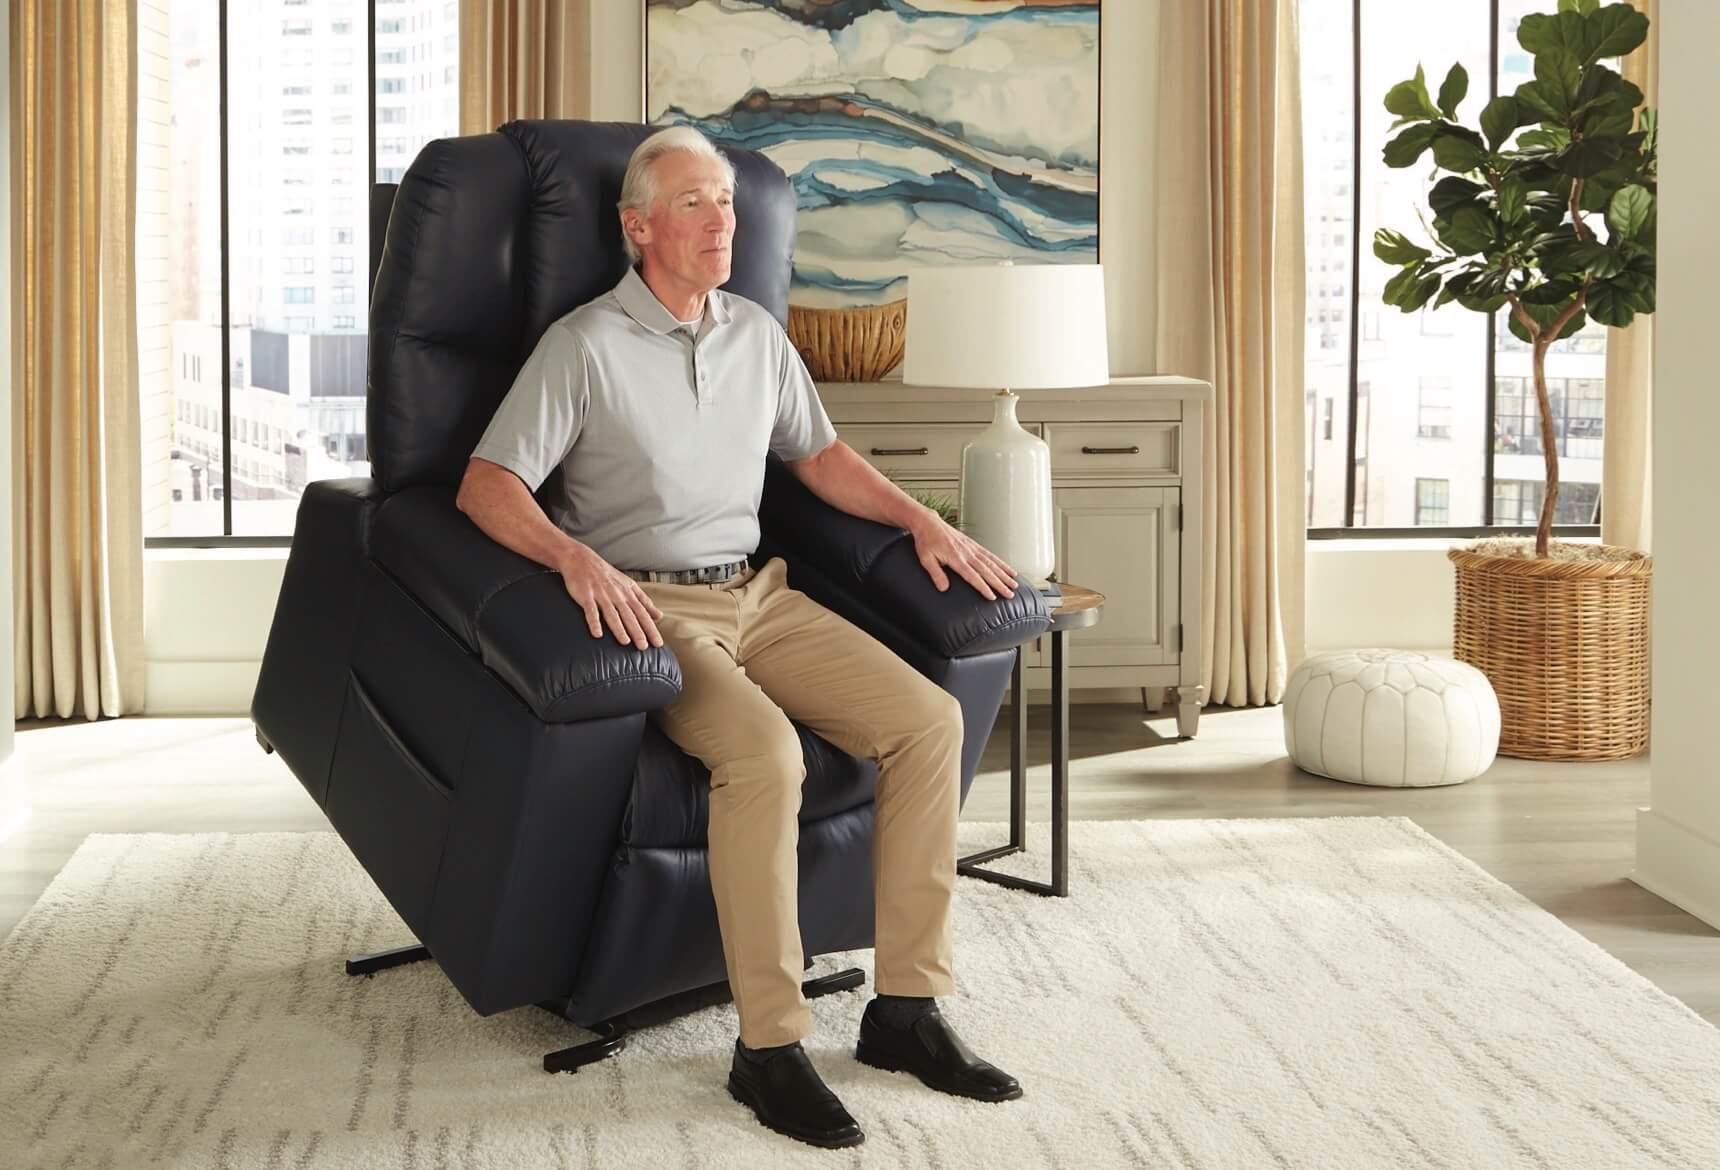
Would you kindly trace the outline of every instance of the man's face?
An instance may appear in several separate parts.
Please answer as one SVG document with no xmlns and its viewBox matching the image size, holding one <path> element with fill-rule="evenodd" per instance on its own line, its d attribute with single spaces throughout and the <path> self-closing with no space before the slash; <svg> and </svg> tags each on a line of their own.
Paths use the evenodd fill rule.
<svg viewBox="0 0 1720 1170">
<path fill-rule="evenodd" d="M 631 219 L 630 233 L 646 261 L 687 286 L 702 292 L 716 288 L 729 280 L 734 227 L 733 193 L 725 168 L 716 160 L 685 151 L 672 151 L 654 162 L 657 194 L 648 215 Z"/>
</svg>

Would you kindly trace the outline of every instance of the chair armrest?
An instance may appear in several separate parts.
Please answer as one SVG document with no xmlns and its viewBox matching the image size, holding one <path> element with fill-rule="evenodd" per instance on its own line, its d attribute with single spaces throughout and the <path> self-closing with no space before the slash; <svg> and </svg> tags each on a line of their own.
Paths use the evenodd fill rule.
<svg viewBox="0 0 1720 1170">
<path fill-rule="evenodd" d="M 494 542 L 454 506 L 452 488 L 420 485 L 391 494 L 378 509 L 372 528 L 371 559 L 458 638 L 544 722 L 559 723 L 647 711 L 670 703 L 682 689 L 678 663 L 667 647 L 638 650 L 607 637 L 592 638 L 581 609 L 568 594 L 561 575 Z"/>
<path fill-rule="evenodd" d="M 804 558 L 843 593 L 850 594 L 932 652 L 944 658 L 966 657 L 1014 647 L 1035 639 L 1051 625 L 1044 600 L 1031 585 L 1022 584 L 1012 596 L 989 601 L 952 572 L 949 590 L 940 593 L 921 564 L 908 532 L 847 514 L 821 501 L 775 457 L 768 459 L 760 512 L 762 543 L 784 551 L 791 564 Z"/>
</svg>

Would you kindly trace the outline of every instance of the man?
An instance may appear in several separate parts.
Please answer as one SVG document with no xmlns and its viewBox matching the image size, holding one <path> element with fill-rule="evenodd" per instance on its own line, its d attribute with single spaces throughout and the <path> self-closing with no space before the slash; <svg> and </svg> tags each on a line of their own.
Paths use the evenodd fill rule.
<svg viewBox="0 0 1720 1170">
<path fill-rule="evenodd" d="M 668 737 L 710 768 L 709 858 L 727 972 L 741 1021 L 728 1088 L 770 1128 L 822 1147 L 855 1146 L 864 1134 L 814 1069 L 799 1042 L 810 1032 L 797 913 L 797 818 L 805 769 L 792 718 L 846 751 L 878 760 L 874 853 L 876 992 L 862 1018 L 856 1056 L 876 1067 L 912 1072 L 935 1089 L 992 1102 L 1021 1096 L 1017 1081 L 970 1053 L 938 1011 L 936 997 L 953 991 L 948 914 L 954 881 L 962 724 L 956 701 L 856 627 L 789 587 L 779 558 L 753 571 L 744 558 L 757 547 L 764 458 L 772 451 L 818 496 L 844 511 L 907 529 L 937 589 L 947 590 L 952 571 L 988 600 L 1015 590 L 1011 568 L 903 493 L 836 437 L 803 364 L 774 318 L 753 302 L 717 290 L 730 276 L 734 175 L 729 162 L 697 131 L 680 126 L 651 135 L 631 158 L 618 207 L 628 255 L 637 262 L 615 289 L 549 326 L 473 453 L 457 505 L 494 540 L 560 572 L 593 637 L 611 636 L 638 649 L 668 643 L 681 663 L 684 692 L 653 717 Z M 563 485 L 545 513 L 532 494 L 558 466 Z"/>
</svg>

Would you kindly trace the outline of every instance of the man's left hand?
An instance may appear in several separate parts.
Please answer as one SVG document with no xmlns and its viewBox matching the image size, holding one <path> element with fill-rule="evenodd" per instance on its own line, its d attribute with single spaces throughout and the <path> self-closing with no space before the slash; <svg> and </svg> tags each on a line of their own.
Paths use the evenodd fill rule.
<svg viewBox="0 0 1720 1170">
<path fill-rule="evenodd" d="M 918 558 L 940 592 L 949 589 L 948 567 L 965 580 L 987 600 L 1013 595 L 1018 585 L 1016 573 L 1006 562 L 929 511 L 927 518 L 911 529 Z"/>
</svg>

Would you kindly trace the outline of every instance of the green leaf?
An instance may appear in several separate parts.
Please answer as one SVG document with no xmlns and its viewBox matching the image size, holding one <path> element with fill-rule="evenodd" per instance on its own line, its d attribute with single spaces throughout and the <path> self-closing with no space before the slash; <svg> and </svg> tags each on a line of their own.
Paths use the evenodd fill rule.
<svg viewBox="0 0 1720 1170">
<path fill-rule="evenodd" d="M 1607 6 L 1583 17 L 1590 48 L 1585 63 L 1605 58 L 1626 56 L 1645 41 L 1650 21 L 1644 14 L 1628 4 L 1619 3 Z"/>
<path fill-rule="evenodd" d="M 1438 119 L 1441 111 L 1434 106 L 1427 89 L 1423 70 L 1419 65 L 1414 78 L 1395 85 L 1387 93 L 1384 104 L 1387 111 L 1403 118 L 1415 120 Z"/>
<path fill-rule="evenodd" d="M 1500 217 L 1505 224 L 1514 224 L 1522 217 L 1526 209 L 1527 192 L 1521 181 L 1513 177 L 1508 177 L 1500 183 L 1497 199 L 1497 204 Z"/>
<path fill-rule="evenodd" d="M 1441 241 L 1452 251 L 1460 255 L 1486 252 L 1494 246 L 1497 236 L 1492 218 L 1478 207 L 1466 206 L 1455 211 L 1449 221 L 1435 220 L 1435 229 Z"/>
<path fill-rule="evenodd" d="M 1586 15 L 1593 12 L 1598 8 L 1600 0 L 1559 0 L 1558 11 L 1575 11 Z"/>
<path fill-rule="evenodd" d="M 1617 275 L 1623 268 L 1623 260 L 1616 249 L 1596 241 L 1584 241 L 1569 249 L 1568 254 L 1572 262 L 1579 265 L 1595 278 L 1604 279 Z"/>
<path fill-rule="evenodd" d="M 1383 160 L 1388 167 L 1401 168 L 1413 165 L 1427 149 L 1440 132 L 1439 124 L 1423 122 L 1409 127 L 1388 142 L 1383 151 Z"/>
<path fill-rule="evenodd" d="M 1622 145 L 1613 139 L 1576 139 L 1556 158 L 1556 164 L 1561 172 L 1572 177 L 1585 177 L 1597 175 L 1618 161 L 1622 154 Z"/>
<path fill-rule="evenodd" d="M 1461 174 L 1476 171 L 1486 159 L 1486 151 L 1478 140 L 1471 140 L 1472 132 L 1466 131 L 1461 133 L 1443 130 L 1433 141 L 1433 150 L 1435 161 L 1441 168 Z"/>
<path fill-rule="evenodd" d="M 1459 207 L 1476 203 L 1486 188 L 1472 181 L 1456 176 L 1449 176 L 1440 180 L 1430 191 L 1428 197 L 1429 205 L 1437 215 L 1446 218 Z"/>
<path fill-rule="evenodd" d="M 1515 98 L 1509 95 L 1501 95 L 1488 102 L 1481 113 L 1480 120 L 1489 148 L 1496 151 L 1506 142 L 1519 124 L 1519 109 Z"/>
<path fill-rule="evenodd" d="M 1378 229 L 1374 236 L 1373 250 L 1376 257 L 1389 264 L 1400 265 L 1418 264 L 1432 255 L 1430 251 L 1413 243 L 1400 233 L 1389 229 Z"/>
<path fill-rule="evenodd" d="M 1612 197 L 1605 216 L 1609 230 L 1615 238 L 1626 240 L 1636 237 L 1647 221 L 1653 207 L 1654 197 L 1642 186 L 1630 185 L 1622 188 Z"/>
<path fill-rule="evenodd" d="M 1409 264 L 1387 281 L 1382 292 L 1382 299 L 1387 305 L 1399 306 L 1406 292 L 1413 288 L 1415 282 L 1419 279 L 1417 267 Z"/>
<path fill-rule="evenodd" d="M 1520 85 L 1514 95 L 1519 106 L 1534 115 L 1539 121 L 1557 123 L 1565 117 L 1568 108 L 1556 86 L 1547 89 L 1541 81 L 1531 81 Z"/>
<path fill-rule="evenodd" d="M 1562 11 L 1555 14 L 1534 13 L 1524 16 L 1518 27 L 1518 41 L 1523 48 L 1533 54 L 1562 50 L 1568 52 L 1580 60 L 1584 59 L 1589 43 L 1589 35 L 1583 15 L 1572 11 Z"/>
<path fill-rule="evenodd" d="M 1459 62 L 1452 66 L 1441 85 L 1437 101 L 1439 109 L 1447 119 L 1455 120 L 1457 108 L 1467 94 L 1468 86 L 1468 74 Z"/>
<path fill-rule="evenodd" d="M 1534 63 L 1535 77 L 1541 88 L 1541 93 L 1551 99 L 1555 94 L 1560 98 L 1562 111 L 1567 113 L 1573 108 L 1582 77 L 1582 68 L 1576 55 L 1565 49 L 1554 49 L 1537 54 Z"/>
<path fill-rule="evenodd" d="M 1579 310 L 1570 319 L 1554 340 L 1563 340 L 1580 331 L 1588 323 L 1585 311 Z"/>
<path fill-rule="evenodd" d="M 1602 324 L 1614 327 L 1627 326 L 1636 314 L 1628 295 L 1623 294 L 1609 282 L 1601 282 L 1590 286 L 1586 302 L 1590 316 Z"/>
<path fill-rule="evenodd" d="M 1539 306 L 1556 307 L 1567 303 L 1575 294 L 1579 288 L 1578 281 L 1563 278 L 1545 281 L 1523 292 L 1520 299 L 1528 306 Z"/>
<path fill-rule="evenodd" d="M 1533 150 L 1559 151 L 1569 144 L 1569 132 L 1561 128 L 1554 127 L 1527 131 L 1518 138 L 1517 146 L 1520 151 Z"/>
</svg>

